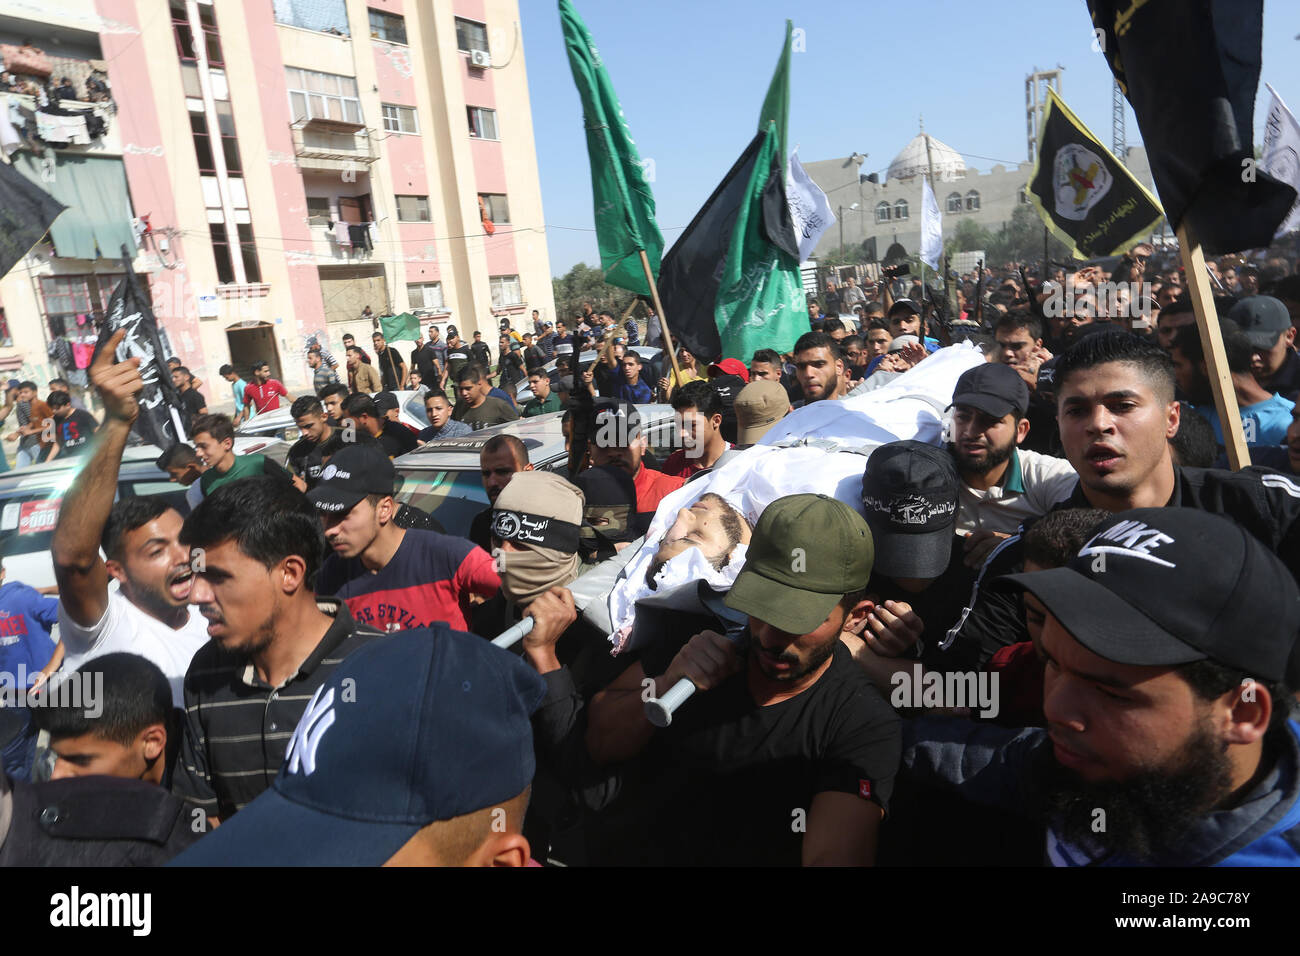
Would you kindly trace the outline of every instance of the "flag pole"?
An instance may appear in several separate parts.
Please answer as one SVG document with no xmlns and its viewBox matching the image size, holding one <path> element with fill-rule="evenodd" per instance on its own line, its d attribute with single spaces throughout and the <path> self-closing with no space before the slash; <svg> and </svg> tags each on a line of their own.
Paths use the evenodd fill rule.
<svg viewBox="0 0 1300 956">
<path fill-rule="evenodd" d="M 676 357 L 676 350 L 669 329 L 667 320 L 663 310 L 656 284 L 645 249 L 639 249 L 638 251 L 654 306 L 660 320 L 660 325 L 668 351 L 671 364 L 678 382 L 680 383 L 682 378 Z"/>
<path fill-rule="evenodd" d="M 1250 459 L 1235 391 L 1228 366 L 1220 326 L 1218 322 L 1203 251 L 1189 231 L 1185 221 L 1176 228 L 1180 251 L 1190 291 L 1192 304 L 1206 361 L 1207 370 L 1221 427 L 1230 468 L 1235 471 L 1250 465 Z"/>
</svg>

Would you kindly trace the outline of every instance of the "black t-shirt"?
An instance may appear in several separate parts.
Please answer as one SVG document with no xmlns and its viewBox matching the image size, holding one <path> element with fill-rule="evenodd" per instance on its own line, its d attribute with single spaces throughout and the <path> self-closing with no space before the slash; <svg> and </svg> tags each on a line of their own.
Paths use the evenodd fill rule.
<svg viewBox="0 0 1300 956">
<path fill-rule="evenodd" d="M 487 368 L 491 368 L 491 354 L 489 346 L 485 343 L 481 341 L 476 341 L 469 346 L 469 350 L 474 361 L 475 361 Z"/>
<path fill-rule="evenodd" d="M 388 457 L 393 458 L 410 451 L 418 446 L 419 442 L 414 433 L 404 425 L 390 420 L 386 420 L 381 433 L 376 439 Z"/>
<path fill-rule="evenodd" d="M 319 449 L 322 442 L 315 442 L 306 437 L 302 437 L 289 450 L 287 460 L 291 471 L 305 480 L 309 490 L 314 487 L 324 466 Z"/>
<path fill-rule="evenodd" d="M 191 425 L 194 418 L 200 414 L 200 409 L 206 407 L 206 401 L 198 390 L 191 388 L 183 392 L 179 396 L 187 433 L 191 430 Z"/>
<path fill-rule="evenodd" d="M 403 365 L 401 358 L 393 348 L 387 346 L 383 352 L 378 352 L 376 356 L 376 368 L 380 371 L 383 390 L 390 391 L 396 391 L 401 389 L 405 383 L 399 378 Z"/>
<path fill-rule="evenodd" d="M 493 505 L 489 506 L 475 515 L 471 522 L 468 537 L 471 542 L 491 554 L 491 530 Z"/>
<path fill-rule="evenodd" d="M 93 415 L 83 409 L 74 409 L 67 418 L 59 421 L 56 430 L 56 439 L 59 446 L 61 457 L 73 454 L 80 454 L 84 451 L 98 424 Z"/>
<path fill-rule="evenodd" d="M 675 713 L 672 725 L 656 733 L 645 751 L 624 799 L 600 820 L 611 831 L 590 842 L 609 858 L 598 863 L 637 863 L 665 865 L 800 865 L 804 827 L 814 796 L 825 791 L 852 793 L 886 808 L 901 755 L 900 720 L 840 642 L 836 643 L 830 665 L 814 685 L 791 699 L 765 707 L 754 704 L 744 669 L 711 691 L 696 694 Z M 689 634 L 642 652 L 647 675 L 661 674 Z"/>
<path fill-rule="evenodd" d="M 515 384 L 524 379 L 526 375 L 523 365 L 523 359 L 519 351 L 511 350 L 502 357 L 500 365 L 500 382 L 503 387 Z"/>
<path fill-rule="evenodd" d="M 432 388 L 436 388 L 439 377 L 436 347 L 427 343 L 412 353 L 412 362 L 419 371 L 424 384 L 428 385 Z"/>
</svg>

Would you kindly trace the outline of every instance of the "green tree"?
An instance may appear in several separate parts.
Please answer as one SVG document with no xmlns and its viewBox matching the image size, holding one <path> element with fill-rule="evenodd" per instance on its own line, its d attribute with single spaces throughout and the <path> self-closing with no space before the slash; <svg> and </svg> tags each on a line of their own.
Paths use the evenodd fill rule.
<svg viewBox="0 0 1300 956">
<path fill-rule="evenodd" d="M 1043 257 L 1045 226 L 1034 208 L 1027 204 L 1021 204 L 1016 206 L 1009 221 L 1004 223 L 991 237 L 991 241 L 987 247 L 989 263 L 997 268 L 1008 262 L 1040 265 Z M 1053 236 L 1049 236 L 1048 253 L 1053 262 L 1067 262 L 1072 260 L 1066 246 Z"/>
<path fill-rule="evenodd" d="M 604 281 L 604 274 L 600 268 L 578 263 L 563 276 L 553 278 L 553 290 L 557 316 L 567 321 L 582 310 L 581 305 L 588 301 L 595 311 L 608 310 L 619 318 L 632 302 L 635 297 L 633 293 L 610 285 Z"/>
<path fill-rule="evenodd" d="M 991 230 L 978 224 L 974 219 L 962 218 L 958 222 L 951 236 L 945 244 L 945 254 L 950 255 L 954 253 L 989 249 L 994 240 L 994 236 Z"/>
</svg>

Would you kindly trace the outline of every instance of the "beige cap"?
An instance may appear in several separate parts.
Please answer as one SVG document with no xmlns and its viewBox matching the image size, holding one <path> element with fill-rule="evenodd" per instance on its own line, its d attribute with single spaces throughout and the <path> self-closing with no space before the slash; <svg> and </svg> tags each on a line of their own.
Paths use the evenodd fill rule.
<svg viewBox="0 0 1300 956">
<path fill-rule="evenodd" d="M 741 389 L 734 402 L 734 410 L 737 421 L 737 445 L 750 445 L 758 442 L 771 427 L 790 411 L 789 397 L 784 387 L 772 380 L 755 380 Z"/>
</svg>

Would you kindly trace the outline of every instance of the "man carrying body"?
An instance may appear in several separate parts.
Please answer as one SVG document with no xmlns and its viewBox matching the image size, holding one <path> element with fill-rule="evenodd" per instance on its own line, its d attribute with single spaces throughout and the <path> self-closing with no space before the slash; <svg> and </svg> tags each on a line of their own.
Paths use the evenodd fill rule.
<svg viewBox="0 0 1300 956">
<path fill-rule="evenodd" d="M 744 567 L 724 601 L 748 617 L 743 649 L 716 632 L 706 631 L 689 638 L 673 635 L 643 651 L 641 659 L 592 700 L 586 739 L 592 759 L 604 764 L 640 757 L 640 783 L 611 808 L 609 832 L 592 841 L 614 863 L 771 865 L 869 865 L 872 861 L 900 750 L 898 719 L 851 659 L 839 633 L 859 627 L 869 610 L 863 592 L 871 571 L 871 537 L 863 518 L 842 502 L 816 495 L 794 495 L 770 503 L 754 528 Z M 684 677 L 697 686 L 697 694 L 680 708 L 669 727 L 657 731 L 644 714 L 643 683 L 649 677 L 659 697 Z M 792 565 L 791 548 L 807 561 Z"/>
</svg>

